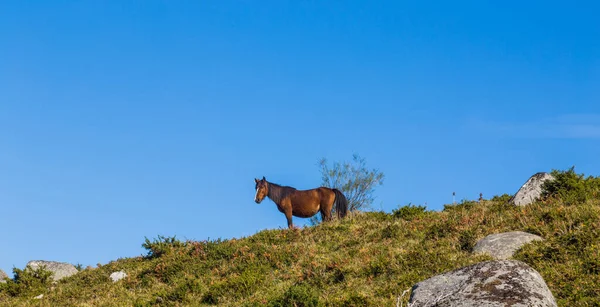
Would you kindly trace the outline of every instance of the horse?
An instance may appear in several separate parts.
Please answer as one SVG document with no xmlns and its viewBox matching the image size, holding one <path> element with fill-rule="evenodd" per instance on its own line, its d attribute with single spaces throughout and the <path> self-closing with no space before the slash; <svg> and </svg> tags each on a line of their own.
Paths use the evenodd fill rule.
<svg viewBox="0 0 600 307">
<path fill-rule="evenodd" d="M 255 178 L 255 186 L 256 192 L 254 201 L 259 204 L 267 197 L 273 201 L 277 206 L 278 210 L 284 214 L 287 220 L 288 228 L 293 230 L 294 226 L 292 220 L 292 216 L 303 218 L 309 218 L 320 212 L 323 221 L 332 221 L 332 216 L 331 212 L 334 205 L 339 219 L 343 218 L 347 215 L 348 207 L 348 201 L 342 192 L 337 189 L 322 187 L 306 190 L 297 190 L 296 188 L 285 186 L 270 182 L 269 183 L 264 176 L 260 180 Z"/>
</svg>

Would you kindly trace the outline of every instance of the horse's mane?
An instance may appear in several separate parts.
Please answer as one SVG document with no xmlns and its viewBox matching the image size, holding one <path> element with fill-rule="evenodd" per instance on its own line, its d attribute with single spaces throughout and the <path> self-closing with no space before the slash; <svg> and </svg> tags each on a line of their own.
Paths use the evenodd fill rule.
<svg viewBox="0 0 600 307">
<path fill-rule="evenodd" d="M 288 186 L 282 186 L 278 184 L 274 183 L 268 182 L 269 185 L 268 194 L 267 196 L 277 204 L 278 204 L 286 197 L 290 194 L 296 191 L 296 188 L 295 188 Z"/>
</svg>

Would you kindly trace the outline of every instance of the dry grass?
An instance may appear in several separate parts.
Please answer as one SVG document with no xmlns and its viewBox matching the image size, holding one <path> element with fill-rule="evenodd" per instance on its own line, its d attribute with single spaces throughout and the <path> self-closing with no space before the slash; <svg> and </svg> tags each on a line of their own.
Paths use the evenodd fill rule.
<svg viewBox="0 0 600 307">
<path fill-rule="evenodd" d="M 149 256 L 117 260 L 99 268 L 83 271 L 52 286 L 43 284 L 31 289 L 12 281 L 0 287 L 0 306 L 199 306 L 210 305 L 235 306 L 407 306 L 409 294 L 404 291 L 419 281 L 450 270 L 490 259 L 486 256 L 472 254 L 471 249 L 475 242 L 488 234 L 519 230 L 541 235 L 547 240 L 530 244 L 516 254 L 515 258 L 528 263 L 544 277 L 560 306 L 596 306 L 600 300 L 600 200 L 590 199 L 574 205 L 558 200 L 540 202 L 521 208 L 504 205 L 503 198 L 481 202 L 467 202 L 447 207 L 442 212 L 426 212 L 413 208 L 399 209 L 392 214 L 381 212 L 364 212 L 343 220 L 297 230 L 265 230 L 247 238 L 201 242 L 182 242 L 168 238 L 159 238 L 145 243 Z M 130 276 L 114 284 L 107 276 L 117 270 L 124 270 Z M 44 298 L 38 301 L 32 297 L 44 293 Z"/>
</svg>

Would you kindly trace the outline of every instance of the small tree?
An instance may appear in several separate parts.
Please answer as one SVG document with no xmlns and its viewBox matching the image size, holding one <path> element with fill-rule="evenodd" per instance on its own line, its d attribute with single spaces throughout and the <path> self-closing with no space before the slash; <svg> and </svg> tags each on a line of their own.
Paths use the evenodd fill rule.
<svg viewBox="0 0 600 307">
<path fill-rule="evenodd" d="M 345 195 L 348 200 L 348 207 L 349 211 L 369 209 L 374 200 L 373 192 L 376 186 L 383 184 L 384 174 L 376 169 L 369 170 L 366 166 L 366 161 L 357 154 L 354 154 L 352 162 L 336 162 L 329 166 L 326 158 L 320 159 L 318 163 L 322 177 L 322 186 L 339 189 Z M 316 216 L 311 219 L 313 224 L 316 224 L 321 218 Z"/>
</svg>

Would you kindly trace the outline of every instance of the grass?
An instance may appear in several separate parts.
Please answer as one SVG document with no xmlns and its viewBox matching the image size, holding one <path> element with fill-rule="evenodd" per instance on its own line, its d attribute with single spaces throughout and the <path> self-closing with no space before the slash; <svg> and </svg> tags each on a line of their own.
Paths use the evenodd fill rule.
<svg viewBox="0 0 600 307">
<path fill-rule="evenodd" d="M 395 306 L 402 293 L 416 283 L 432 276 L 492 258 L 470 253 L 476 241 L 492 233 L 520 230 L 540 235 L 547 240 L 532 243 L 517 252 L 514 258 L 526 262 L 543 276 L 560 306 L 597 306 L 600 301 L 600 200 L 592 197 L 575 198 L 568 193 L 566 201 L 555 195 L 525 207 L 506 206 L 506 195 L 480 202 L 464 201 L 456 205 L 446 205 L 443 211 L 436 212 L 413 206 L 401 207 L 391 213 L 379 212 L 358 212 L 345 219 L 298 230 L 265 230 L 241 239 L 202 241 L 180 241 L 175 238 L 159 237 L 142 243 L 148 253 L 139 257 L 119 259 L 97 268 L 84 270 L 53 285 L 44 274 L 21 271 L 18 279 L 0 285 L 0 305 L 5 306 L 321 306 Z M 115 284 L 108 278 L 111 273 L 120 270 L 127 272 L 128 277 Z M 43 299 L 32 299 L 39 294 L 44 294 Z M 408 298 L 406 294 L 402 299 L 405 306 Z"/>
</svg>

